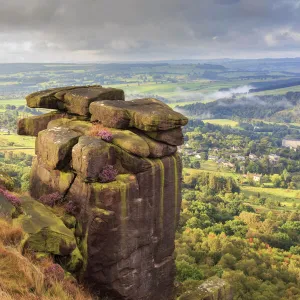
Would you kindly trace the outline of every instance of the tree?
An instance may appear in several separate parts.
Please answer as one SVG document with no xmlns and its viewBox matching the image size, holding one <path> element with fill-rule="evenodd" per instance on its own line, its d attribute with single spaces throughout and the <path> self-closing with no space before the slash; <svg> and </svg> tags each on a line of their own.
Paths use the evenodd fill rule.
<svg viewBox="0 0 300 300">
<path fill-rule="evenodd" d="M 271 176 L 271 180 L 274 186 L 275 187 L 279 187 L 280 185 L 282 180 L 280 175 L 276 174 L 275 174 Z"/>
</svg>

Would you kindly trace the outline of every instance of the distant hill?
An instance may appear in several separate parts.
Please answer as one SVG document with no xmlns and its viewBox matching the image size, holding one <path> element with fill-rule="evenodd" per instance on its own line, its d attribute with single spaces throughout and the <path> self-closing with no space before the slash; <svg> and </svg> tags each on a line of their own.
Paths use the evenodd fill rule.
<svg viewBox="0 0 300 300">
<path fill-rule="evenodd" d="M 220 99 L 216 101 L 204 104 L 202 103 L 197 103 L 181 106 L 180 109 L 190 116 L 197 116 L 200 118 L 204 118 L 208 116 L 210 118 L 223 119 L 235 117 L 265 119 L 280 122 L 300 122 L 300 92 L 290 92 L 282 96 L 278 95 L 254 96 L 250 96 L 238 98 L 228 98 Z"/>
</svg>

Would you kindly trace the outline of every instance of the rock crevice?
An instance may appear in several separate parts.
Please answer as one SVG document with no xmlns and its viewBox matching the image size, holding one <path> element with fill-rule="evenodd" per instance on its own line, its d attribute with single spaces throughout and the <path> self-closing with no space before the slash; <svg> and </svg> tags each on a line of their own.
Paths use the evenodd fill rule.
<svg viewBox="0 0 300 300">
<path fill-rule="evenodd" d="M 173 253 L 176 226 L 178 222 L 181 203 L 181 159 L 177 152 L 177 146 L 184 142 L 181 127 L 187 124 L 187 118 L 156 99 L 138 99 L 124 102 L 124 91 L 117 89 L 90 86 L 59 88 L 38 92 L 27 96 L 27 106 L 55 109 L 59 111 L 33 119 L 19 120 L 19 134 L 36 135 L 36 157 L 32 165 L 30 192 L 33 198 L 38 199 L 44 195 L 57 192 L 64 196 L 64 201 L 73 207 L 72 213 L 77 221 L 74 227 L 75 250 L 81 255 L 82 263 L 78 275 L 80 279 L 101 295 L 110 295 L 115 299 L 146 300 L 173 299 L 173 284 L 175 273 Z"/>
</svg>

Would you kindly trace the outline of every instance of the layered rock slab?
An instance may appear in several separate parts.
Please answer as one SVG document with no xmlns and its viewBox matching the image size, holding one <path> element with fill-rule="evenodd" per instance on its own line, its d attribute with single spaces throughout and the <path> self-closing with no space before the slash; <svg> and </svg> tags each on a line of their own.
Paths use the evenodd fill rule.
<svg viewBox="0 0 300 300">
<path fill-rule="evenodd" d="M 71 152 L 73 147 L 77 142 L 81 134 L 67 128 L 59 127 L 55 127 L 53 128 L 40 131 L 36 140 L 36 153 L 41 159 L 46 166 L 50 169 L 62 169 L 68 165 L 71 158 Z"/>
<path fill-rule="evenodd" d="M 181 114 L 173 110 L 168 106 L 162 102 L 152 98 L 146 98 L 144 99 L 139 99 L 128 101 L 98 101 L 91 104 L 90 109 L 91 116 L 92 121 L 100 121 L 104 126 L 123 129 L 134 127 L 146 131 L 150 131 L 167 130 L 186 125 L 189 120 Z"/>
<path fill-rule="evenodd" d="M 48 123 L 53 120 L 62 118 L 66 115 L 64 113 L 56 112 L 52 112 L 42 115 L 25 118 L 18 121 L 18 128 L 17 132 L 19 135 L 36 136 L 37 136 L 40 131 L 47 129 Z"/>
<path fill-rule="evenodd" d="M 145 131 L 144 133 L 150 137 L 151 138 L 158 141 L 166 143 L 170 145 L 179 146 L 183 144 L 184 142 L 184 137 L 181 128 L 174 128 L 176 129 L 172 129 L 165 131 L 151 131 L 149 132 Z"/>
<path fill-rule="evenodd" d="M 124 94 L 123 90 L 111 88 L 104 88 L 99 85 L 94 86 L 68 87 L 56 88 L 47 90 L 33 93 L 26 97 L 27 105 L 32 108 L 41 108 L 56 109 L 67 112 L 72 114 L 83 115 L 89 115 L 89 106 L 93 101 L 104 100 L 124 100 Z"/>
</svg>

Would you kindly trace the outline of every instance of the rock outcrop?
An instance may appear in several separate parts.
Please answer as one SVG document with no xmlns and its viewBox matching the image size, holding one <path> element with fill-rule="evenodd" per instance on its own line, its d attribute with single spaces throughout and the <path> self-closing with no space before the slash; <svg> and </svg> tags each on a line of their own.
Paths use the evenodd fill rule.
<svg viewBox="0 0 300 300">
<path fill-rule="evenodd" d="M 213 277 L 209 279 L 208 279 L 200 285 L 197 287 L 192 290 L 194 291 L 189 291 L 185 293 L 179 297 L 179 300 L 233 300 L 233 291 L 229 283 L 224 280 L 217 277 Z"/>
<path fill-rule="evenodd" d="M 40 107 L 59 110 L 54 113 L 19 121 L 19 134 L 36 135 L 36 157 L 32 166 L 30 190 L 31 196 L 36 199 L 51 193 L 59 193 L 62 197 L 61 207 L 68 207 L 63 220 L 74 217 L 75 223 L 73 227 L 74 239 L 65 232 L 64 250 L 67 255 L 77 257 L 82 263 L 77 275 L 95 291 L 102 295 L 109 295 L 116 299 L 146 300 L 173 299 L 173 284 L 175 269 L 173 253 L 176 226 L 178 221 L 181 203 L 181 160 L 176 150 L 183 142 L 181 127 L 187 124 L 187 118 L 156 99 L 138 99 L 124 102 L 124 91 L 116 89 L 91 86 L 89 87 L 70 87 L 51 89 L 26 96 L 28 107 Z M 51 249 L 36 249 L 40 252 L 49 252 L 55 255 L 63 255 L 54 251 L 60 250 L 61 241 L 56 240 Z M 55 239 L 55 234 L 49 231 L 49 239 Z M 35 248 L 34 237 L 31 248 Z M 49 215 L 45 220 L 51 223 Z M 34 228 L 38 234 L 41 230 Z M 49 224 L 48 231 L 53 228 Z M 24 222 L 29 222 L 24 216 Z"/>
</svg>

